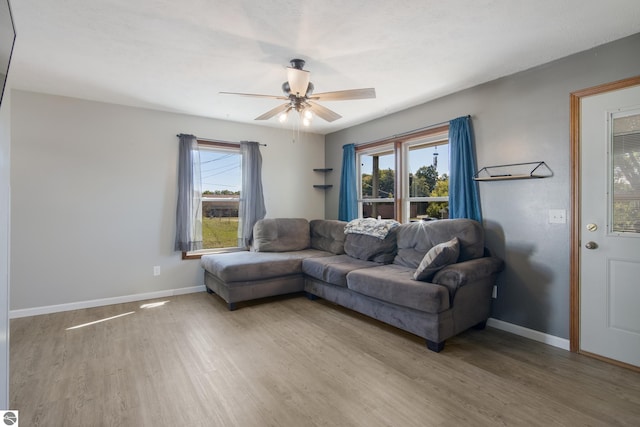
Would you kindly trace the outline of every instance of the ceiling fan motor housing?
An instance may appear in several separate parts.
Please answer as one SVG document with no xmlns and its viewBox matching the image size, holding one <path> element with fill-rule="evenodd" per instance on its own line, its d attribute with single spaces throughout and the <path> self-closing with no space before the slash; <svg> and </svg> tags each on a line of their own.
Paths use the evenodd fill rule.
<svg viewBox="0 0 640 427">
<path fill-rule="evenodd" d="M 291 59 L 290 62 L 291 67 L 297 69 L 302 70 L 305 64 L 305 61 L 301 59 L 293 58 L 295 59 Z"/>
</svg>

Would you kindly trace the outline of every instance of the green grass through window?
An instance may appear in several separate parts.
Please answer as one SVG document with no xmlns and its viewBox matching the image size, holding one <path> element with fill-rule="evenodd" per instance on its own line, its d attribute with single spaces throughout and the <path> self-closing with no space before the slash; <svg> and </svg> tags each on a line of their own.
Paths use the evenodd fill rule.
<svg viewBox="0 0 640 427">
<path fill-rule="evenodd" d="M 238 232 L 238 217 L 219 217 L 213 218 L 203 217 L 202 231 L 203 233 L 203 248 L 206 249 L 232 247 L 238 247 L 238 242 L 237 234 Z"/>
</svg>

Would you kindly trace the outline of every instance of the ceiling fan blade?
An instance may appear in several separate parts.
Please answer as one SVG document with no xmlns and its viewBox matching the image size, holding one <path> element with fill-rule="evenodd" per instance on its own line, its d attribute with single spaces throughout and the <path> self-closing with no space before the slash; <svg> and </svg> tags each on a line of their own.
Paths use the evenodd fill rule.
<svg viewBox="0 0 640 427">
<path fill-rule="evenodd" d="M 308 86 L 310 81 L 310 72 L 305 70 L 289 67 L 287 67 L 287 78 L 289 85 L 291 94 L 292 94 L 298 97 L 303 97 L 306 95 Z"/>
<path fill-rule="evenodd" d="M 343 117 L 331 110 L 318 104 L 311 102 L 307 102 L 308 109 L 309 109 L 319 117 L 329 122 L 332 122 Z"/>
<path fill-rule="evenodd" d="M 261 115 L 255 118 L 255 120 L 267 120 L 275 116 L 280 113 L 286 111 L 289 107 L 290 109 L 290 103 L 286 103 L 272 109 Z"/>
<path fill-rule="evenodd" d="M 361 99 L 365 99 L 376 98 L 375 88 L 363 88 L 361 89 L 356 89 L 337 91 L 314 94 L 308 98 L 314 100 L 329 101 L 348 100 Z"/>
<path fill-rule="evenodd" d="M 289 98 L 282 96 L 268 95 L 256 94 L 246 93 L 224 92 L 219 92 L 219 94 L 234 95 L 253 97 L 266 98 L 271 99 L 288 100 Z"/>
</svg>

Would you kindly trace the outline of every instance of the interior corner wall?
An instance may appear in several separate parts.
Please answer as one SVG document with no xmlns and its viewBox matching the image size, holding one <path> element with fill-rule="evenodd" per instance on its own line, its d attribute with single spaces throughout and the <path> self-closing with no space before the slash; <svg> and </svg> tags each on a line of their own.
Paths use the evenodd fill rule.
<svg viewBox="0 0 640 427">
<path fill-rule="evenodd" d="M 634 76 L 640 75 L 640 33 L 632 36 L 525 71 L 481 85 L 354 127 L 326 136 L 326 167 L 333 167 L 336 172 L 326 182 L 339 189 L 342 151 L 342 144 L 361 143 L 446 121 L 467 114 L 471 115 L 478 167 L 522 162 L 545 161 L 553 172 L 553 177 L 544 179 L 484 182 L 479 183 L 487 246 L 496 255 L 505 260 L 506 269 L 498 278 L 498 297 L 492 306 L 492 317 L 507 322 L 562 338 L 569 338 L 570 304 L 570 220 L 565 224 L 548 224 L 549 209 L 563 209 L 570 215 L 571 190 L 569 122 L 570 92 Z M 327 193 L 325 218 L 337 219 L 339 191 Z"/>
<path fill-rule="evenodd" d="M 325 194 L 313 188 L 319 178 L 312 168 L 324 167 L 324 139 L 323 135 L 303 134 L 293 143 L 291 129 L 269 128 L 191 116 L 15 90 L 12 94 L 11 117 L 12 134 L 11 147 L 11 310 L 18 310 L 163 291 L 203 285 L 203 273 L 198 260 L 181 260 L 181 254 L 173 251 L 177 192 L 178 133 L 191 133 L 201 137 L 232 141 L 252 140 L 267 144 L 261 151 L 263 159 L 263 184 L 268 217 L 288 216 L 312 219 L 323 217 Z M 153 266 L 161 266 L 161 276 L 153 277 Z"/>
<path fill-rule="evenodd" d="M 9 342 L 10 336 L 9 313 L 9 293 L 10 241 L 10 140 L 11 134 L 10 119 L 11 97 L 7 83 L 0 110 L 0 410 L 9 410 L 9 384 L 10 380 L 9 369 Z"/>
</svg>

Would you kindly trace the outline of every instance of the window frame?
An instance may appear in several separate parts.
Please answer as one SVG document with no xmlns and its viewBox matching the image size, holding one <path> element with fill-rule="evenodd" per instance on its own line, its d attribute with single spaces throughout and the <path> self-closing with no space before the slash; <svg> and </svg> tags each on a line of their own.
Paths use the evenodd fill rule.
<svg viewBox="0 0 640 427">
<path fill-rule="evenodd" d="M 240 155 L 241 163 L 243 161 L 240 148 L 240 143 L 209 139 L 197 139 L 198 149 L 234 152 Z M 196 251 L 182 252 L 182 259 L 200 259 L 203 255 L 219 253 L 236 252 L 245 251 L 246 249 L 238 246 L 236 247 L 214 248 L 201 249 Z M 203 197 L 201 201 L 201 215 L 204 214 L 202 207 Z M 242 181 L 242 172 L 240 175 Z M 238 202 L 240 201 L 240 197 L 238 197 Z"/>
<path fill-rule="evenodd" d="M 413 147 L 430 147 L 446 145 L 448 147 L 449 141 L 448 136 L 448 132 L 441 132 L 435 134 L 406 141 L 401 144 L 401 151 L 403 160 L 401 164 L 402 168 L 401 172 L 403 179 L 407 184 L 402 187 L 401 202 L 403 205 L 401 222 L 406 223 L 410 222 L 411 203 L 424 202 L 449 202 L 449 196 L 410 196 L 409 179 L 410 172 L 409 165 L 409 153 Z"/>
<path fill-rule="evenodd" d="M 417 145 L 443 145 L 449 143 L 448 133 L 449 127 L 448 123 L 443 125 L 435 126 L 367 143 L 356 145 L 356 165 L 358 185 L 358 212 L 359 218 L 363 218 L 363 205 L 365 201 L 377 203 L 393 201 L 395 205 L 394 214 L 394 219 L 403 223 L 409 223 L 410 203 L 422 201 L 433 202 L 448 202 L 450 197 L 409 197 L 409 173 L 408 160 L 410 147 Z M 360 156 L 388 152 L 391 148 L 395 156 L 395 169 L 394 198 L 363 199 L 362 192 L 362 176 Z"/>
<path fill-rule="evenodd" d="M 397 172 L 394 181 L 394 197 L 392 198 L 387 197 L 367 198 L 365 199 L 362 193 L 362 167 L 361 156 L 371 154 L 394 154 L 394 172 L 397 165 L 397 155 L 393 144 L 389 143 L 390 144 L 382 144 L 369 147 L 365 147 L 360 151 L 356 146 L 356 157 L 357 163 L 356 167 L 358 180 L 358 195 L 357 199 L 358 205 L 358 217 L 363 218 L 364 206 L 365 203 L 394 203 L 394 215 L 397 210 Z"/>
</svg>

